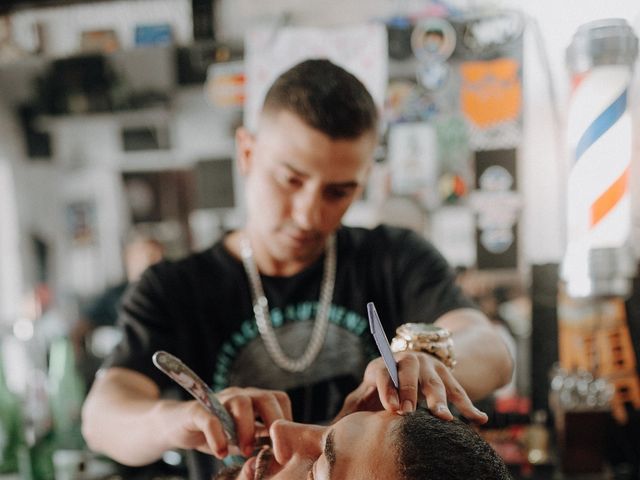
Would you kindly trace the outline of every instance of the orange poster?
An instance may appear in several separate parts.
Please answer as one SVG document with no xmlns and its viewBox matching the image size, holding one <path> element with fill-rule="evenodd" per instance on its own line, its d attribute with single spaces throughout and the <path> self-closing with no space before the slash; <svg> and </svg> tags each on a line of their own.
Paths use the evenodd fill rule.
<svg viewBox="0 0 640 480">
<path fill-rule="evenodd" d="M 462 81 L 461 92 L 461 102 L 462 110 L 467 119 L 477 127 L 481 129 L 490 128 L 504 122 L 518 120 L 521 111 L 522 99 L 522 87 L 519 73 L 520 65 L 514 58 L 502 58 L 489 61 L 472 61 L 463 63 L 460 67 L 460 73 Z"/>
</svg>

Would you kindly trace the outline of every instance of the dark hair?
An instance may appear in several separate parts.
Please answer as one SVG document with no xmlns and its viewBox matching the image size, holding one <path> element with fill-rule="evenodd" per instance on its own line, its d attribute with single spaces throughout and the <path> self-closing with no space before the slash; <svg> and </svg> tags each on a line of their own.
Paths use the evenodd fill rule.
<svg viewBox="0 0 640 480">
<path fill-rule="evenodd" d="M 280 75 L 271 86 L 266 95 L 263 106 L 263 112 L 276 113 L 285 110 L 295 114 L 308 125 L 326 134 L 333 139 L 354 139 L 367 132 L 376 132 L 378 115 L 374 101 L 364 85 L 353 75 L 342 68 L 325 59 L 312 59 L 301 62 Z"/>
<path fill-rule="evenodd" d="M 423 408 L 403 416 L 396 428 L 398 443 L 398 464 L 401 480 L 445 479 L 450 480 L 511 480 L 511 477 L 503 461 L 487 442 L 478 435 L 471 427 L 456 419 L 447 421 L 436 418 Z"/>
</svg>

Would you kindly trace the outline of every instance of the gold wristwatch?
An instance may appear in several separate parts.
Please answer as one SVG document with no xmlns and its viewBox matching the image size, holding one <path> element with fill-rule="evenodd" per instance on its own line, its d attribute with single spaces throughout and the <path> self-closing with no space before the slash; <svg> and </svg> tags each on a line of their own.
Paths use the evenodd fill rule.
<svg viewBox="0 0 640 480">
<path fill-rule="evenodd" d="M 421 351 L 433 355 L 445 364 L 448 368 L 453 369 L 456 364 L 455 356 L 451 334 L 447 329 L 432 324 L 420 323 L 406 323 L 396 329 L 396 336 L 392 339 L 391 348 L 392 352 L 415 351 Z"/>
</svg>

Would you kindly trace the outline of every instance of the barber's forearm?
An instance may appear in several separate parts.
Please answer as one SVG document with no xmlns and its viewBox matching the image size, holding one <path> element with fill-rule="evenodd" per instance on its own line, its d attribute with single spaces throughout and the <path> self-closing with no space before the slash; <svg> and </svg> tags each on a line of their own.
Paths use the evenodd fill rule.
<svg viewBox="0 0 640 480">
<path fill-rule="evenodd" d="M 453 332 L 454 347 L 457 360 L 457 364 L 454 370 L 454 374 L 472 400 L 477 400 L 485 397 L 498 388 L 506 384 L 511 378 L 513 367 L 513 360 L 506 345 L 495 326 L 480 312 L 472 309 L 465 309 L 448 313 L 439 319 L 437 323 Z"/>
<path fill-rule="evenodd" d="M 160 400 L 156 388 L 142 382 L 142 385 L 134 378 L 127 375 L 123 376 L 117 371 L 107 371 L 105 376 L 96 380 L 84 404 L 82 414 L 82 431 L 88 445 L 92 450 L 102 453 L 123 464 L 133 466 L 146 465 L 160 458 L 163 453 L 170 448 L 163 431 L 162 421 L 163 413 L 174 401 Z"/>
</svg>

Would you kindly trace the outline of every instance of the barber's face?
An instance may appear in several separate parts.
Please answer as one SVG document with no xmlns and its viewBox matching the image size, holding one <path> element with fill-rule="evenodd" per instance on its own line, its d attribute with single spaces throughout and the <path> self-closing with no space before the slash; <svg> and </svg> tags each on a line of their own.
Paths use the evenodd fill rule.
<svg viewBox="0 0 640 480">
<path fill-rule="evenodd" d="M 237 477 L 237 480 L 265 480 L 269 479 L 308 480 L 390 480 L 398 478 L 396 462 L 397 455 L 392 428 L 399 419 L 398 415 L 387 412 L 361 412 L 347 416 L 332 426 L 324 427 L 293 423 L 286 421 L 278 421 L 271 426 L 270 435 L 273 442 L 272 452 L 264 453 L 247 461 Z"/>
<path fill-rule="evenodd" d="M 293 113 L 282 111 L 278 113 L 263 115 L 256 136 L 243 129 L 239 129 L 236 137 L 240 170 L 246 178 L 245 185 L 249 219 L 247 227 L 254 232 L 253 242 L 262 242 L 262 246 L 276 261 L 311 261 L 323 250 L 326 238 L 337 229 L 346 210 L 361 192 L 371 164 L 376 141 L 374 133 L 367 133 L 356 139 L 334 140 L 323 133 L 308 126 Z"/>
</svg>

